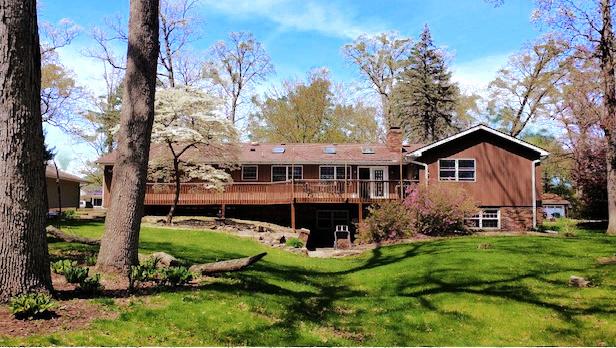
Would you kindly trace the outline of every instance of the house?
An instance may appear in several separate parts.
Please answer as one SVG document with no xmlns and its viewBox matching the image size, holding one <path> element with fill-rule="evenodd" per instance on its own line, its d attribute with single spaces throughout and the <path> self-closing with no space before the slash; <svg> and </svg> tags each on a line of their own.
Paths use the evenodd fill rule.
<svg viewBox="0 0 616 348">
<path fill-rule="evenodd" d="M 471 193 L 482 210 L 468 221 L 481 229 L 523 230 L 536 226 L 541 216 L 541 159 L 549 154 L 544 150 L 483 125 L 479 125 L 432 144 L 402 144 L 402 131 L 398 128 L 389 128 L 385 144 L 270 144 L 246 143 L 239 146 L 239 168 L 231 170 L 233 181 L 222 192 L 209 190 L 200 182 L 182 183 L 179 204 L 185 213 L 202 214 L 219 212 L 223 215 L 280 223 L 296 228 L 305 227 L 311 230 L 311 238 L 316 238 L 317 244 L 332 245 L 334 227 L 341 224 L 350 225 L 363 219 L 369 205 L 390 199 L 399 199 L 411 184 L 438 183 L 463 187 Z M 173 200 L 174 186 L 170 183 L 147 183 L 145 201 L 146 211 L 164 213 Z M 109 197 L 115 153 L 101 157 L 98 161 L 104 168 L 105 180 L 102 196 Z M 208 163 L 222 164 L 221 160 L 208 156 L 208 148 L 192 149 L 188 155 Z M 163 156 L 164 147 L 152 145 L 150 159 Z"/>
<path fill-rule="evenodd" d="M 79 177 L 60 170 L 56 171 L 56 167 L 53 165 L 46 165 L 46 179 L 48 206 L 48 210 L 57 210 L 60 206 L 61 201 L 61 208 L 72 208 L 77 209 L 80 205 L 80 185 L 87 182 Z M 58 194 L 58 179 L 59 177 L 60 197 Z"/>
<path fill-rule="evenodd" d="M 546 218 L 554 218 L 565 217 L 568 215 L 568 211 L 571 205 L 569 201 L 556 194 L 550 193 L 543 193 L 542 198 L 543 207 Z"/>
<path fill-rule="evenodd" d="M 102 187 L 90 188 L 85 188 L 81 190 L 80 195 L 81 200 L 80 205 L 81 208 L 103 208 L 103 191 Z"/>
</svg>

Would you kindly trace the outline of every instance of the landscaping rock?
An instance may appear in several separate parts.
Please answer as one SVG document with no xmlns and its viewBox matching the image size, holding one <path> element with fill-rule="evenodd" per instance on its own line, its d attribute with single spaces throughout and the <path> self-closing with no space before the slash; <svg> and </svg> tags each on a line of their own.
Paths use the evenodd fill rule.
<svg viewBox="0 0 616 348">
<path fill-rule="evenodd" d="M 285 244 L 287 239 L 285 238 L 287 237 L 283 236 L 279 239 L 279 244 Z"/>
<path fill-rule="evenodd" d="M 583 288 L 588 287 L 588 286 L 590 283 L 591 282 L 582 277 L 576 276 L 571 276 L 569 280 L 569 285 L 572 286 L 580 288 Z"/>
<path fill-rule="evenodd" d="M 299 239 L 306 245 L 307 242 L 310 234 L 310 230 L 305 228 L 302 228 L 298 230 L 298 239 Z"/>
<path fill-rule="evenodd" d="M 613 256 L 609 257 L 601 257 L 597 259 L 597 262 L 602 265 L 607 265 L 616 264 L 616 256 Z"/>
<path fill-rule="evenodd" d="M 159 261 L 157 265 L 157 266 L 168 267 L 175 267 L 180 265 L 180 264 L 179 260 L 171 255 L 164 252 L 155 252 L 149 256 L 150 259 L 157 258 Z"/>
</svg>

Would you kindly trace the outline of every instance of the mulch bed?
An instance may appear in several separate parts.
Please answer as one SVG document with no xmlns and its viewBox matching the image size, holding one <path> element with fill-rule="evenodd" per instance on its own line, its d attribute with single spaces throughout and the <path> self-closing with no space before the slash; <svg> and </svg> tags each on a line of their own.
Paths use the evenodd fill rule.
<svg viewBox="0 0 616 348">
<path fill-rule="evenodd" d="M 56 290 L 60 298 L 55 301 L 56 305 L 53 309 L 53 313 L 48 318 L 32 320 L 25 320 L 15 319 L 9 310 L 8 305 L 0 305 L 0 336 L 19 337 L 48 334 L 59 331 L 73 330 L 83 328 L 87 326 L 93 321 L 97 319 L 114 319 L 118 317 L 119 313 L 111 310 L 103 305 L 93 303 L 91 299 L 79 298 L 61 299 L 69 293 L 74 293 L 74 286 L 65 282 L 63 277 L 52 274 L 52 281 Z"/>
<path fill-rule="evenodd" d="M 85 327 L 91 322 L 96 319 L 113 319 L 117 317 L 117 313 L 107 310 L 100 305 L 95 304 L 88 300 L 82 299 L 76 299 L 67 301 L 58 301 L 53 314 L 49 319 L 25 320 L 14 319 L 7 306 L 0 307 L 0 336 L 26 336 L 52 333 L 57 331 L 72 330 Z"/>
</svg>

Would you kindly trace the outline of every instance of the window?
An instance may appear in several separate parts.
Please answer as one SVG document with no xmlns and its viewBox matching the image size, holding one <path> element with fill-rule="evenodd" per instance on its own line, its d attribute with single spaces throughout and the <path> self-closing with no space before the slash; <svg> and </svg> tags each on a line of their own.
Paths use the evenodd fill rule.
<svg viewBox="0 0 616 348">
<path fill-rule="evenodd" d="M 242 168 L 241 177 L 242 181 L 254 181 L 258 180 L 258 166 L 254 165 L 243 165 Z"/>
<path fill-rule="evenodd" d="M 283 166 L 272 166 L 272 182 L 279 181 L 286 181 L 292 179 L 299 180 L 303 179 L 303 166 L 296 166 L 287 165 Z"/>
<path fill-rule="evenodd" d="M 323 152 L 326 154 L 336 154 L 336 148 L 332 146 L 328 146 L 324 148 L 323 147 Z"/>
<path fill-rule="evenodd" d="M 371 147 L 362 147 L 362 154 L 374 154 L 375 152 L 373 148 Z"/>
<path fill-rule="evenodd" d="M 439 165 L 439 181 L 475 181 L 476 168 L 474 159 L 440 159 L 438 163 Z"/>
<path fill-rule="evenodd" d="M 345 166 L 321 166 L 319 176 L 321 180 L 345 180 Z M 351 176 L 351 168 L 347 166 L 346 171 L 346 176 L 349 180 Z"/>
<path fill-rule="evenodd" d="M 480 229 L 500 229 L 500 213 L 499 209 L 483 209 L 478 213 L 465 220 L 466 223 L 469 228 Z"/>
</svg>

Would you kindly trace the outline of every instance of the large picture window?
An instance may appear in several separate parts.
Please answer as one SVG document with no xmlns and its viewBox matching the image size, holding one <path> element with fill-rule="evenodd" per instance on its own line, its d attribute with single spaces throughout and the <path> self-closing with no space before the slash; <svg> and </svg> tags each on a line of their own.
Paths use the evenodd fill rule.
<svg viewBox="0 0 616 348">
<path fill-rule="evenodd" d="M 241 177 L 242 181 L 254 181 L 258 180 L 258 166 L 254 165 L 243 165 L 241 169 Z"/>
<path fill-rule="evenodd" d="M 476 177 L 476 164 L 474 159 L 440 159 L 438 163 L 439 165 L 439 181 L 475 181 Z"/>
<path fill-rule="evenodd" d="M 303 179 L 303 166 L 293 166 L 289 165 L 287 166 L 272 166 L 272 181 L 285 181 L 293 179 L 298 180 Z"/>
<path fill-rule="evenodd" d="M 345 180 L 345 166 L 321 166 L 319 172 L 319 178 L 322 180 Z M 351 168 L 346 166 L 346 176 L 349 180 L 351 176 Z"/>
<path fill-rule="evenodd" d="M 465 220 L 467 226 L 471 228 L 478 229 L 500 229 L 500 214 L 499 209 L 482 209 L 481 211 Z"/>
</svg>

